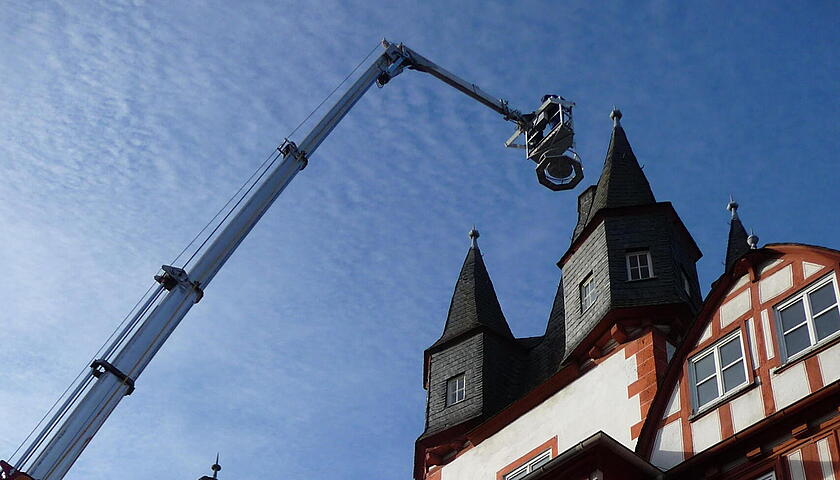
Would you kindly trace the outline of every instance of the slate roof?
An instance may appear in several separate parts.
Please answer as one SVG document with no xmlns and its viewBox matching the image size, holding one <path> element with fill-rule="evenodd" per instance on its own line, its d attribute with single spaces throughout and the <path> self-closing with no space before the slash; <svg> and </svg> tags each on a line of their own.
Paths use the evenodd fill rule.
<svg viewBox="0 0 840 480">
<path fill-rule="evenodd" d="M 593 191 L 591 187 L 582 193 L 579 199 L 579 220 L 573 235 L 573 243 L 593 217 L 602 209 L 652 204 L 656 201 L 648 181 L 633 152 L 623 128 L 620 123 L 621 114 L 619 110 L 614 110 L 611 116 L 614 120 L 614 125 L 609 146 L 600 178 Z"/>
<path fill-rule="evenodd" d="M 737 205 L 730 201 L 730 207 L 733 203 L 735 208 L 730 208 L 732 212 L 732 217 L 730 223 L 727 248 L 726 252 L 725 267 L 727 271 L 731 268 L 735 261 L 750 251 L 750 248 L 747 241 L 748 235 L 737 213 Z"/>
<path fill-rule="evenodd" d="M 477 245 L 472 245 L 468 252 L 460 273 L 451 302 L 443 334 L 430 348 L 435 348 L 470 331 L 485 328 L 504 337 L 513 339 L 512 333 L 506 321 L 482 257 L 480 250 Z"/>
</svg>

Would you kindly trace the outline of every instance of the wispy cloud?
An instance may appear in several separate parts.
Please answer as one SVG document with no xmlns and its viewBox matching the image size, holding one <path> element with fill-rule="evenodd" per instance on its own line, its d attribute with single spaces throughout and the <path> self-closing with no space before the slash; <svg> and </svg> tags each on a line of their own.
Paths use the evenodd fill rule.
<svg viewBox="0 0 840 480">
<path fill-rule="evenodd" d="M 584 2 L 563 7 L 533 2 L 513 8 L 502 2 L 373 5 L 363 2 L 171 2 L 165 5 L 134 1 L 97 4 L 7 3 L 0 6 L 0 219 L 3 225 L 1 301 L 0 454 L 11 452 L 149 284 L 158 265 L 168 262 L 273 148 L 382 37 L 405 42 L 459 74 L 529 110 L 545 92 L 559 93 L 577 102 L 578 145 L 590 183 L 599 173 L 609 134 L 608 112 L 614 103 L 623 108 L 629 137 L 659 199 L 672 201 L 707 255 L 699 270 L 706 286 L 720 271 L 726 225 L 725 202 L 730 191 L 740 198 L 744 220 L 767 241 L 800 241 L 838 247 L 834 189 L 837 105 L 835 6 L 746 12 L 737 7 L 686 10 L 665 2 L 596 8 Z M 462 95 L 421 74 L 409 72 L 361 101 L 231 260 L 82 457 L 68 479 L 147 478 L 151 468 L 172 478 L 196 478 L 221 450 L 224 477 L 409 478 L 414 440 L 423 424 L 422 351 L 439 336 L 467 244 L 466 231 L 476 222 L 486 262 L 513 330 L 520 335 L 541 334 L 560 273 L 554 264 L 567 246 L 574 220 L 575 194 L 554 194 L 537 186 L 530 163 L 501 146 L 511 127 Z"/>
</svg>

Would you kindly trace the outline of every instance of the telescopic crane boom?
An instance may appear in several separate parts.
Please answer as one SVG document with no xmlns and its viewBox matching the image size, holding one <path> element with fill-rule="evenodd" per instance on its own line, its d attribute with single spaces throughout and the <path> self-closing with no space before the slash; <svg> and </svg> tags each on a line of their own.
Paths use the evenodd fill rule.
<svg viewBox="0 0 840 480">
<path fill-rule="evenodd" d="M 201 299 L 207 286 L 239 245 L 293 178 L 307 165 L 309 158 L 360 98 L 375 84 L 382 87 L 406 69 L 428 73 L 495 111 L 516 125 L 515 133 L 504 143 L 509 147 L 525 149 L 527 158 L 536 162 L 539 182 L 555 191 L 574 188 L 583 177 L 580 160 L 571 149 L 573 145 L 572 102 L 547 94 L 535 112 L 525 114 L 509 107 L 507 101 L 498 99 L 444 69 L 402 44 L 393 44 L 383 40 L 383 51 L 299 143 L 286 139 L 278 148 L 277 155 L 283 160 L 271 169 L 200 254 L 190 270 L 170 265 L 162 266 L 163 273 L 155 276 L 157 285 L 124 327 L 65 398 L 41 430 L 24 447 L 19 457 L 10 463 L 0 462 L 0 478 L 8 480 L 61 480 L 124 396 L 131 394 L 136 380 L 193 305 Z M 523 136 L 523 143 L 515 143 Z"/>
</svg>

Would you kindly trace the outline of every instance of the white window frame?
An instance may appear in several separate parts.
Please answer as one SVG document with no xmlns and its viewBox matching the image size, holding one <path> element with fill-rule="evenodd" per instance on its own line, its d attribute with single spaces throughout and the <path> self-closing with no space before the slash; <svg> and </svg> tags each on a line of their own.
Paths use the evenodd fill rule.
<svg viewBox="0 0 840 480">
<path fill-rule="evenodd" d="M 594 283 L 594 276 L 591 272 L 580 284 L 579 289 L 581 309 L 581 312 L 585 312 L 594 305 L 598 297 Z"/>
<path fill-rule="evenodd" d="M 821 340 L 817 340 L 814 318 L 827 312 L 832 308 L 840 308 L 840 291 L 834 274 L 833 273 L 812 283 L 803 289 L 774 307 L 775 322 L 778 335 L 783 364 L 793 361 L 807 354 L 822 345 L 840 336 L 840 329 Z M 810 345 L 804 349 L 792 355 L 788 355 L 784 334 L 789 333 L 803 324 L 801 323 L 785 332 L 782 324 L 780 312 L 786 308 L 802 300 L 806 316 L 805 323 L 808 330 Z M 809 294 L 830 283 L 834 286 L 835 304 L 814 315 L 811 309 Z"/>
<path fill-rule="evenodd" d="M 694 413 L 704 411 L 719 404 L 721 400 L 735 394 L 751 382 L 748 367 L 747 351 L 743 336 L 739 328 L 693 356 L 688 361 L 692 405 Z M 699 404 L 698 384 L 712 378 L 712 375 L 699 381 L 696 377 L 694 364 L 699 361 L 713 354 L 715 363 L 715 374 L 718 390 L 718 396 L 702 405 Z M 741 350 L 741 359 L 726 365 L 721 365 L 720 355 L 719 351 L 720 347 L 734 339 L 738 337 Z M 744 370 L 744 382 L 726 391 L 723 381 L 723 371 L 740 361 Z"/>
<path fill-rule="evenodd" d="M 772 472 L 772 471 L 767 473 L 756 478 L 755 480 L 776 480 L 775 472 Z"/>
<path fill-rule="evenodd" d="M 650 278 L 654 278 L 654 273 L 652 265 L 652 259 L 649 249 L 639 250 L 627 252 L 625 256 L 626 269 L 627 273 L 627 281 L 634 281 L 645 280 Z M 631 267 L 631 258 L 639 258 L 644 256 L 647 262 L 648 276 L 642 278 L 642 268 L 641 263 L 637 260 L 638 267 Z M 638 270 L 639 278 L 633 278 L 633 270 L 634 268 Z"/>
<path fill-rule="evenodd" d="M 512 480 L 517 478 L 521 478 L 530 473 L 536 468 L 544 464 L 551 459 L 552 450 L 549 449 L 538 454 L 521 466 L 504 475 L 503 480 Z"/>
<path fill-rule="evenodd" d="M 466 374 L 462 373 L 447 380 L 446 385 L 446 406 L 450 406 L 464 401 L 466 397 Z M 454 384 L 454 388 L 450 387 Z"/>
</svg>

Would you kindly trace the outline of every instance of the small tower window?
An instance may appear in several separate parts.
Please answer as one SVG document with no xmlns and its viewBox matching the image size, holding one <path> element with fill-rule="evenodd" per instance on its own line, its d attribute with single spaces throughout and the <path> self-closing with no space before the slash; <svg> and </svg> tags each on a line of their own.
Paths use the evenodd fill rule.
<svg viewBox="0 0 840 480">
<path fill-rule="evenodd" d="M 628 280 L 632 281 L 645 279 L 653 277 L 652 264 L 650 253 L 648 250 L 630 252 L 626 256 L 628 274 Z"/>
<path fill-rule="evenodd" d="M 595 288 L 593 275 L 591 274 L 580 284 L 581 313 L 585 311 L 594 304 L 597 298 L 597 294 Z"/>
<path fill-rule="evenodd" d="M 681 274 L 682 278 L 683 288 L 686 294 L 690 297 L 692 296 L 691 289 L 691 284 L 689 278 L 684 269 L 681 269 Z"/>
<path fill-rule="evenodd" d="M 461 374 L 452 378 L 447 381 L 447 400 L 446 402 L 447 406 L 463 401 L 465 398 L 465 374 Z"/>
</svg>

